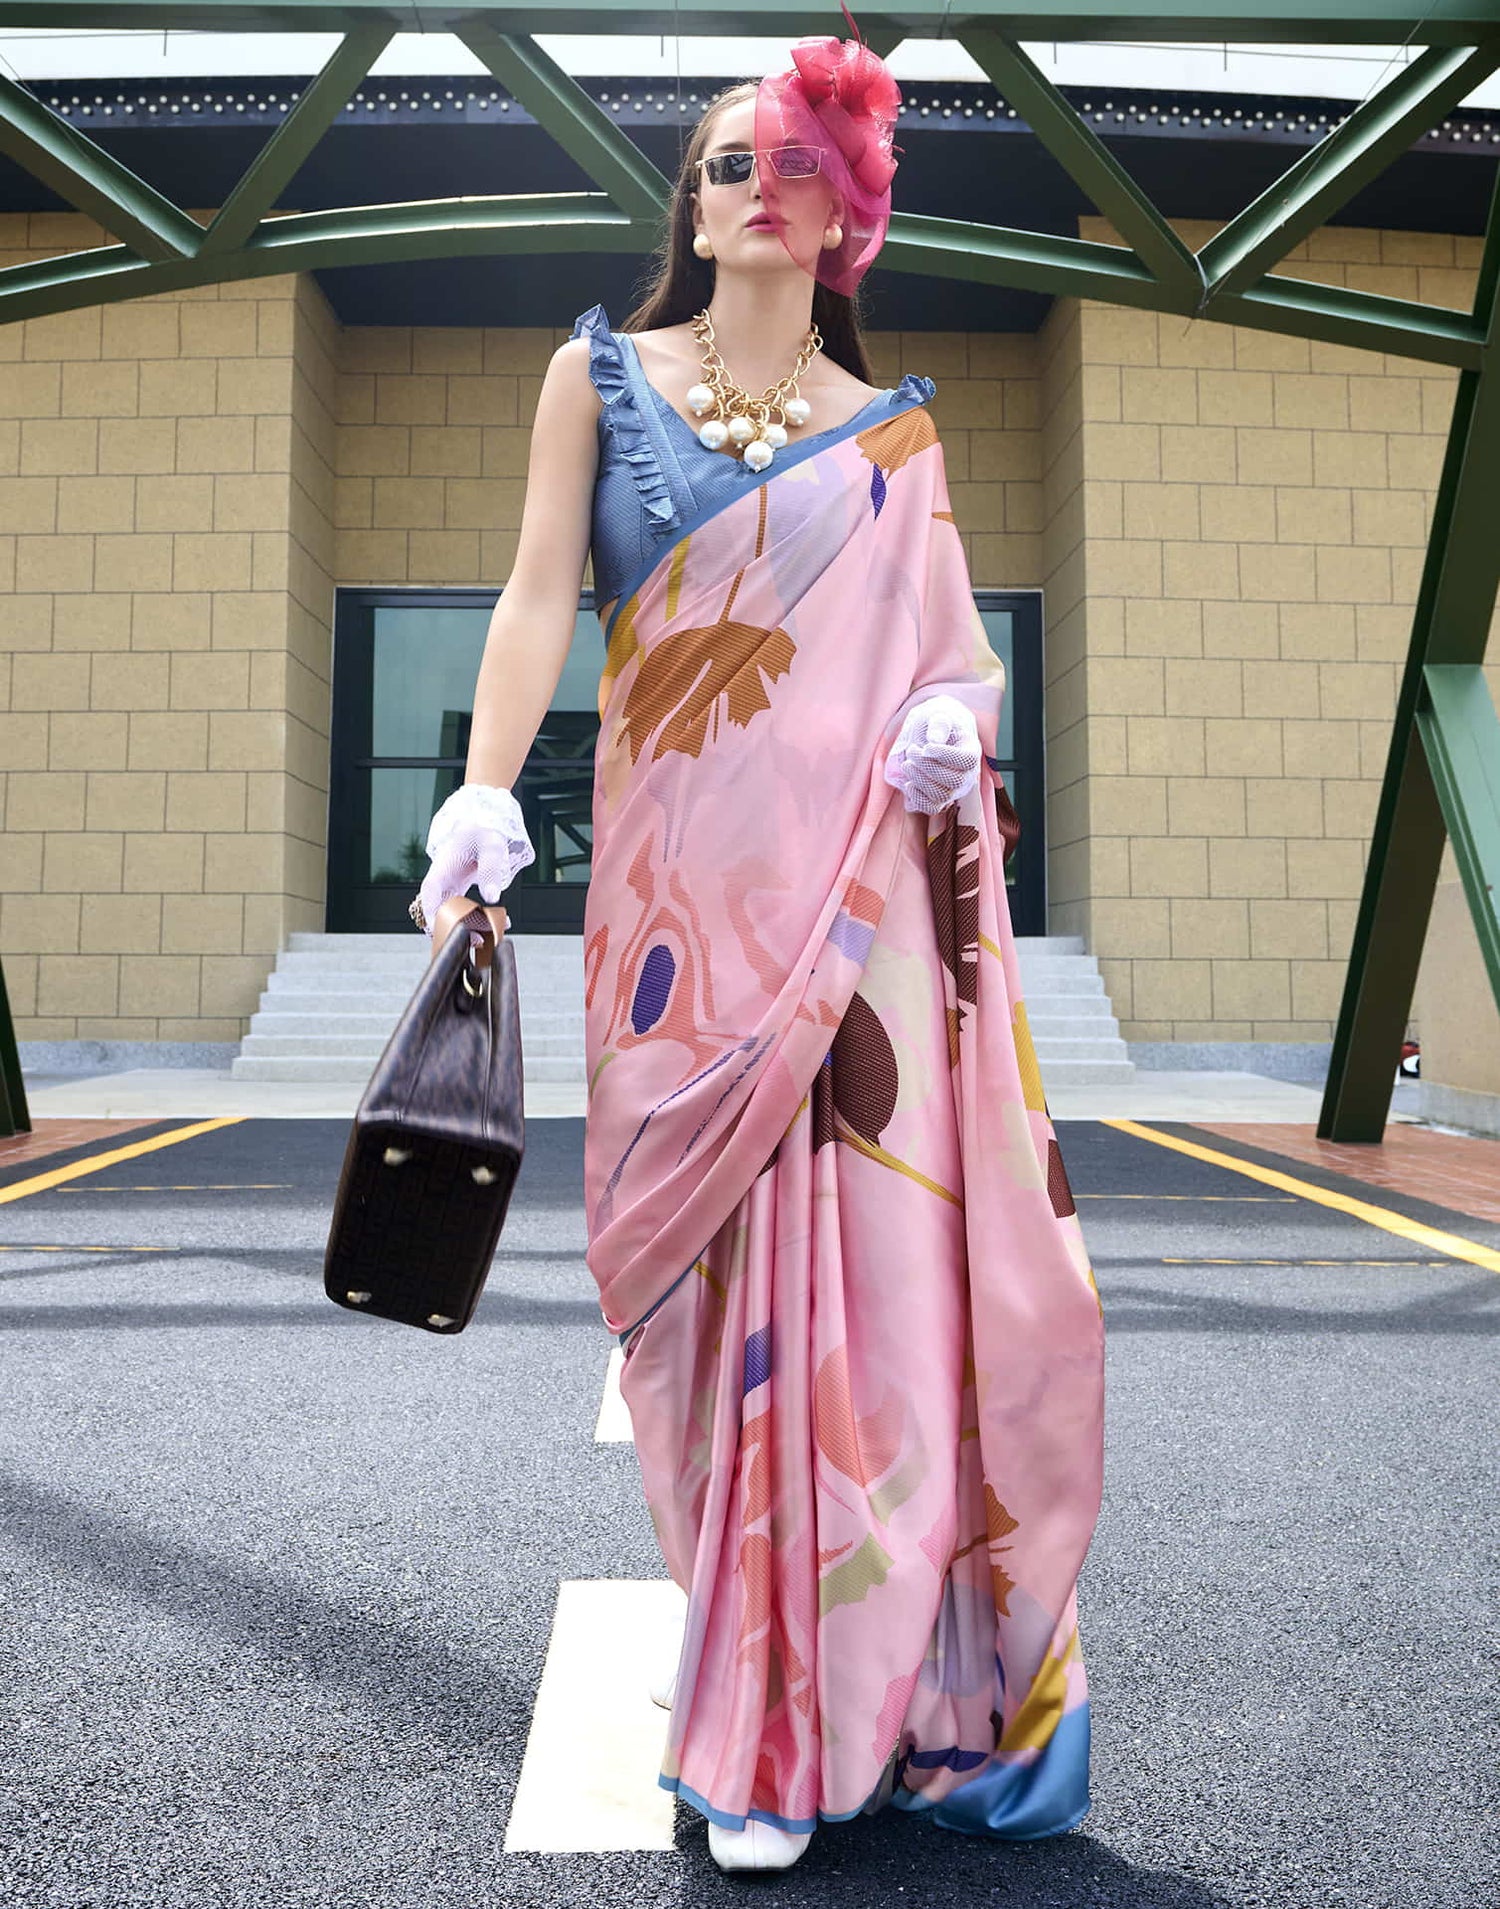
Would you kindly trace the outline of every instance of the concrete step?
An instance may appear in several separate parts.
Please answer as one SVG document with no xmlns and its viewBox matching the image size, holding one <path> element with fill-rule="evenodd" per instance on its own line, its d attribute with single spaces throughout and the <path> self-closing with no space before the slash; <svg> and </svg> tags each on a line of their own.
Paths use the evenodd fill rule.
<svg viewBox="0 0 1500 1909">
<path fill-rule="evenodd" d="M 294 931 L 269 976 L 231 1072 L 234 1078 L 294 1081 L 366 1082 L 429 964 L 430 943 L 415 931 L 378 935 Z M 515 957 L 520 993 L 524 1072 L 527 1081 L 576 1083 L 584 1081 L 583 948 L 579 935 L 514 936 L 507 937 Z"/>
<path fill-rule="evenodd" d="M 366 1081 L 428 964 L 430 945 L 419 935 L 330 935 L 298 930 L 270 974 L 231 1074 L 240 1079 Z M 1133 1071 L 1096 963 L 1076 937 L 1020 938 L 1017 947 L 1032 1034 L 1045 1082 L 1095 1084 L 1130 1078 Z M 584 1081 L 583 943 L 580 936 L 514 934 L 508 938 L 515 955 L 520 992 L 524 1071 L 528 1081 Z"/>
<path fill-rule="evenodd" d="M 367 1083 L 373 1073 L 374 1061 L 351 1057 L 327 1056 L 248 1056 L 241 1054 L 233 1061 L 230 1072 L 233 1079 L 292 1082 Z M 585 1076 L 582 1061 L 567 1057 L 540 1055 L 525 1064 L 524 1078 L 527 1083 L 557 1082 L 572 1084 L 583 1083 Z"/>
<path fill-rule="evenodd" d="M 1085 974 L 1092 975 L 1098 973 L 1098 964 L 1094 957 L 1081 955 L 1052 958 L 1037 956 L 1028 960 L 1023 958 L 1019 964 L 1023 974 L 1046 976 L 1052 975 L 1063 976 Z"/>
<path fill-rule="evenodd" d="M 1071 1086 L 1123 1084 L 1135 1080 L 1136 1070 L 1128 1060 L 1112 1062 L 1106 1061 L 1065 1060 L 1040 1063 L 1044 1093 Z"/>
<path fill-rule="evenodd" d="M 367 1056 L 372 1064 L 384 1050 L 394 1027 L 388 1026 L 381 1030 L 360 1031 L 339 1027 L 313 1032 L 291 1033 L 254 1029 L 242 1039 L 240 1053 L 258 1058 L 293 1055 L 355 1057 Z M 534 1056 L 576 1056 L 582 1065 L 583 1045 L 569 1033 L 522 1032 L 523 1063 L 528 1067 Z"/>
<path fill-rule="evenodd" d="M 1035 1043 L 1036 1056 L 1045 1078 L 1055 1065 L 1076 1062 L 1104 1062 L 1130 1064 L 1127 1046 L 1121 1038 L 1117 1035 L 1097 1038 L 1070 1037 Z"/>
<path fill-rule="evenodd" d="M 1015 947 L 1023 960 L 1032 955 L 1083 955 L 1085 951 L 1082 936 L 1015 937 Z"/>
<path fill-rule="evenodd" d="M 350 1032 L 371 1031 L 380 1026 L 391 1030 L 409 1002 L 410 994 L 362 995 L 346 1007 L 314 994 L 289 992 L 263 995 L 252 1020 L 251 1032 L 316 1032 L 319 1028 L 336 1027 Z M 522 1000 L 520 1014 L 522 1028 L 575 1033 L 582 1040 L 585 1020 L 582 1008 L 553 1008 Z"/>
<path fill-rule="evenodd" d="M 1059 1043 L 1082 1039 L 1116 1042 L 1120 1040 L 1117 1021 L 1112 1015 L 1088 1021 L 1073 1021 L 1065 1020 L 1042 1023 L 1031 1022 L 1030 1027 L 1034 1045 L 1038 1052 L 1055 1047 Z"/>
<path fill-rule="evenodd" d="M 1054 975 L 1040 976 L 1023 971 L 1021 979 L 1023 992 L 1029 1003 L 1034 996 L 1055 997 L 1104 997 L 1103 979 L 1093 968 L 1085 970 L 1069 971 Z"/>
<path fill-rule="evenodd" d="M 425 963 L 409 969 L 368 971 L 347 967 L 328 971 L 303 969 L 287 972 L 278 967 L 268 975 L 261 999 L 273 998 L 279 1003 L 284 997 L 303 997 L 332 1003 L 341 999 L 354 1003 L 391 1000 L 405 1005 L 425 972 Z M 575 984 L 539 984 L 535 978 L 518 974 L 518 988 L 523 1004 L 582 1010 L 584 990 L 581 976 Z"/>
</svg>

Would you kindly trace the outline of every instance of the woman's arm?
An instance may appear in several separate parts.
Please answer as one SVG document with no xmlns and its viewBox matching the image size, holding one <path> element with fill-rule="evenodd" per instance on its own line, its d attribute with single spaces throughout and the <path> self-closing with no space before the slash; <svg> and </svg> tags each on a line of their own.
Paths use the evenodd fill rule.
<svg viewBox="0 0 1500 1909">
<path fill-rule="evenodd" d="M 413 918 L 439 948 L 435 924 L 450 928 L 464 911 L 444 907 L 476 882 L 486 900 L 495 900 L 534 855 L 512 790 L 557 687 L 576 626 L 577 601 L 589 544 L 597 454 L 598 395 L 589 377 L 587 340 L 569 340 L 553 353 L 539 393 L 529 450 L 528 475 L 516 559 L 491 618 L 477 680 L 464 783 L 450 795 L 434 817 L 427 836 L 429 867 L 413 907 Z M 488 909 L 496 935 L 504 932 L 506 910 Z"/>
<path fill-rule="evenodd" d="M 578 600 L 590 537 L 600 401 L 588 375 L 588 340 L 568 339 L 553 353 L 539 393 L 531 438 L 522 522 L 514 566 L 492 615 L 476 685 L 465 781 L 507 788 L 514 786 L 555 692 L 574 633 Z"/>
</svg>

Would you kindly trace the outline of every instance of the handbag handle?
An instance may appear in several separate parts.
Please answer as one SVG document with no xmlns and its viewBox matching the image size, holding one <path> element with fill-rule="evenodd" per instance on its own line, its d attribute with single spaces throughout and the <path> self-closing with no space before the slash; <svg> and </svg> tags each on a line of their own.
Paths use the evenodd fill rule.
<svg viewBox="0 0 1500 1909">
<path fill-rule="evenodd" d="M 434 958 L 461 923 L 466 930 L 483 933 L 484 939 L 478 948 L 470 951 L 474 969 L 483 970 L 490 967 L 498 941 L 508 929 L 508 912 L 503 906 L 474 904 L 463 893 L 447 898 L 439 907 L 433 926 L 429 960 Z"/>
</svg>

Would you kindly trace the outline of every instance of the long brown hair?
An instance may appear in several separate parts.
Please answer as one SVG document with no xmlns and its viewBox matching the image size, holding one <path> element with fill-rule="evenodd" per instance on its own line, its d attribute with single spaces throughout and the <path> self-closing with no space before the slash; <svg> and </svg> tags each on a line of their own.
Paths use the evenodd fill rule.
<svg viewBox="0 0 1500 1909">
<path fill-rule="evenodd" d="M 713 288 L 713 262 L 700 260 L 693 251 L 692 197 L 698 175 L 697 161 L 704 156 L 715 117 L 720 110 L 756 96 L 758 81 L 743 81 L 722 90 L 709 101 L 688 140 L 672 193 L 664 235 L 651 257 L 642 295 L 619 329 L 630 333 L 686 323 L 709 303 Z M 815 280 L 811 315 L 823 339 L 822 353 L 868 385 L 874 382 L 872 366 L 862 332 L 861 285 L 852 299 Z"/>
</svg>

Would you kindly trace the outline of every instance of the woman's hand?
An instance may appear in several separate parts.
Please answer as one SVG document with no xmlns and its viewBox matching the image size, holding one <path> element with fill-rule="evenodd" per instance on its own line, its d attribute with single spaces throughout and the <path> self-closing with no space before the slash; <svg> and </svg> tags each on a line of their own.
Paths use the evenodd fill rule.
<svg viewBox="0 0 1500 1909">
<path fill-rule="evenodd" d="M 885 780 L 904 794 L 906 811 L 932 814 L 964 796 L 977 785 L 984 757 L 975 719 L 969 708 L 952 696 L 935 695 L 911 708 L 885 763 Z"/>
<path fill-rule="evenodd" d="M 518 871 L 536 859 L 517 801 L 509 789 L 466 782 L 449 796 L 432 820 L 426 845 L 431 864 L 419 891 L 420 908 L 435 946 L 440 945 L 434 928 L 441 908 L 452 897 L 466 897 L 468 888 L 476 883 L 485 902 L 495 903 Z"/>
<path fill-rule="evenodd" d="M 450 897 L 441 904 L 434 922 L 429 955 L 429 963 L 434 959 L 456 927 L 477 905 L 461 893 Z M 486 907 L 482 910 L 490 922 L 496 945 L 508 929 L 508 912 L 502 907 Z M 484 934 L 471 929 L 469 934 L 470 948 L 475 951 L 486 941 Z"/>
</svg>

